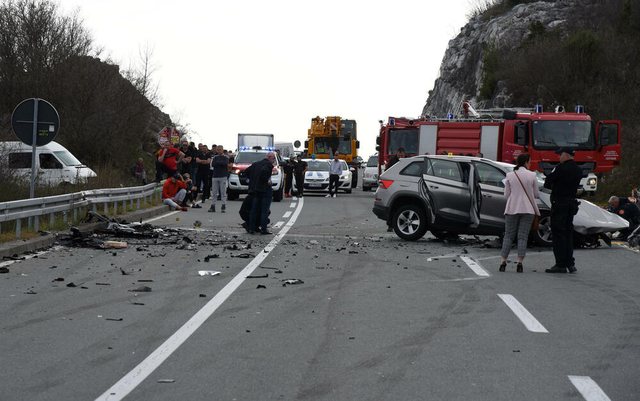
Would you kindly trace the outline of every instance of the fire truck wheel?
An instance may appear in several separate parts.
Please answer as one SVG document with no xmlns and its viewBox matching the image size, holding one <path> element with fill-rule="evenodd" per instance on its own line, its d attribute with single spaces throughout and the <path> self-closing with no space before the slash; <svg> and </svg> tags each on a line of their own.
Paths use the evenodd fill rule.
<svg viewBox="0 0 640 401">
<path fill-rule="evenodd" d="M 392 219 L 392 226 L 397 236 L 405 240 L 411 241 L 415 241 L 423 237 L 427 230 L 427 221 L 425 212 L 419 205 L 413 204 L 406 204 L 399 207 L 395 212 Z"/>
</svg>

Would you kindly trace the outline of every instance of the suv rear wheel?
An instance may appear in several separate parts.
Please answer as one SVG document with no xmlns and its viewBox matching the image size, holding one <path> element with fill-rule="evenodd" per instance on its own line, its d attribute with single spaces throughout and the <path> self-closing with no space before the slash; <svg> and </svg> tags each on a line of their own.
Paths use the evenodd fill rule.
<svg viewBox="0 0 640 401">
<path fill-rule="evenodd" d="M 392 219 L 392 226 L 396 234 L 399 237 L 405 240 L 412 241 L 418 240 L 424 236 L 427 230 L 427 224 L 425 212 L 420 206 L 413 204 L 407 204 L 399 207 L 395 212 Z"/>
<path fill-rule="evenodd" d="M 539 227 L 537 231 L 531 233 L 533 240 L 537 245 L 547 247 L 551 247 L 552 245 L 551 224 L 550 226 L 551 221 L 550 214 L 543 212 L 540 218 L 539 223 Z"/>
</svg>

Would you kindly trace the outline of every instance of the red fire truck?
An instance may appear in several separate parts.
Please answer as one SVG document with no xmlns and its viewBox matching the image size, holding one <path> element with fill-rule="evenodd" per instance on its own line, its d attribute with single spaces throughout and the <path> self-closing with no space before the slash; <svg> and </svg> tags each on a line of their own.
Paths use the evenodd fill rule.
<svg viewBox="0 0 640 401">
<path fill-rule="evenodd" d="M 385 125 L 381 120 L 380 134 L 377 140 L 377 149 L 379 153 L 379 170 L 381 171 L 391 155 L 395 154 L 400 147 L 404 148 L 407 157 L 423 154 L 444 154 L 481 156 L 492 160 L 513 163 L 520 153 L 525 152 L 531 154 L 531 168 L 547 174 L 559 163 L 559 157 L 554 151 L 560 147 L 569 147 L 574 149 L 576 163 L 583 169 L 582 189 L 588 193 L 594 193 L 597 187 L 596 173 L 608 172 L 620 164 L 620 147 L 621 125 L 620 121 L 612 120 L 594 122 L 590 116 L 584 113 L 582 106 L 576 106 L 576 113 L 564 112 L 561 107 L 556 108 L 556 112 L 542 112 L 542 108 L 536 105 L 536 110 L 528 112 L 508 110 L 503 110 L 501 118 L 493 118 L 488 114 L 485 119 L 471 108 L 477 117 L 455 119 L 450 115 L 448 119 L 426 118 L 414 119 L 390 117 Z M 463 106 L 466 112 L 470 107 L 468 104 Z"/>
</svg>

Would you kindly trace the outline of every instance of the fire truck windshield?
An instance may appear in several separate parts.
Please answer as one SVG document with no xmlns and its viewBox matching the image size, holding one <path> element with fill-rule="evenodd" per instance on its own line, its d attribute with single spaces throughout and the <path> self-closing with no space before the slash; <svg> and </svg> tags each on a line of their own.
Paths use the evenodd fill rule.
<svg viewBox="0 0 640 401">
<path fill-rule="evenodd" d="M 418 154 L 419 138 L 419 132 L 418 128 L 412 128 L 410 129 L 391 129 L 389 132 L 389 140 L 387 149 L 387 154 L 395 154 L 400 147 L 404 148 L 406 154 Z"/>
<path fill-rule="evenodd" d="M 570 147 L 576 149 L 595 149 L 595 141 L 594 128 L 591 121 L 533 121 L 533 146 L 537 149 L 555 149 L 559 147 Z"/>
<path fill-rule="evenodd" d="M 316 137 L 314 140 L 314 154 L 329 154 L 336 144 L 338 145 L 338 149 L 337 149 L 340 154 L 351 154 L 351 141 L 347 140 L 330 137 Z"/>
</svg>

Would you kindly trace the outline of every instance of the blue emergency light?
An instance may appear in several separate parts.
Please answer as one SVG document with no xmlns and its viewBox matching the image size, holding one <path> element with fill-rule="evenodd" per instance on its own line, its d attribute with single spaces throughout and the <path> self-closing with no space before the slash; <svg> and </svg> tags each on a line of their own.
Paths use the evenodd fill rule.
<svg viewBox="0 0 640 401">
<path fill-rule="evenodd" d="M 535 107 L 535 112 L 538 113 L 542 113 L 543 111 L 543 105 L 541 104 L 536 104 Z"/>
<path fill-rule="evenodd" d="M 576 105 L 575 108 L 575 112 L 578 113 L 584 113 L 584 106 L 582 105 Z"/>
<path fill-rule="evenodd" d="M 389 117 L 389 125 L 391 126 L 395 126 L 395 118 L 391 117 Z"/>
<path fill-rule="evenodd" d="M 451 120 L 452 118 L 453 120 L 454 116 L 452 113 L 448 113 L 447 115 L 447 119 Z"/>
</svg>

